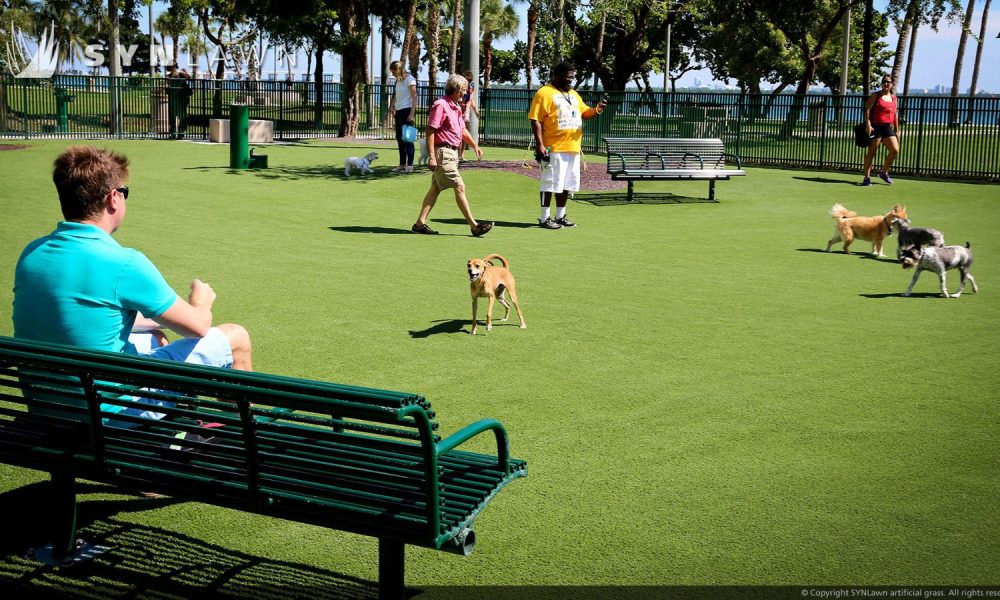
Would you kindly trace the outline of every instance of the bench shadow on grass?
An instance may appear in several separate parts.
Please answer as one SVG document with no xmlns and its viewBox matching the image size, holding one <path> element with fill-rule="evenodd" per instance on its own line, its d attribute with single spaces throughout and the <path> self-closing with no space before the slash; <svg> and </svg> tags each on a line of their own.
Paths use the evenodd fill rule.
<svg viewBox="0 0 1000 600">
<path fill-rule="evenodd" d="M 336 179 L 345 182 L 364 184 L 387 177 L 394 177 L 391 171 L 392 167 L 378 166 L 373 166 L 374 174 L 361 175 L 355 170 L 351 176 L 345 176 L 343 165 L 313 165 L 309 166 L 289 167 L 273 166 L 266 169 L 248 169 L 244 170 L 232 169 L 227 166 L 215 166 L 185 167 L 184 170 L 191 170 L 205 172 L 213 170 L 225 170 L 234 173 L 249 173 L 266 180 L 283 180 L 287 181 L 316 178 Z"/>
<path fill-rule="evenodd" d="M 7 519 L 0 546 L 0 589 L 23 592 L 8 597 L 45 598 L 144 597 L 208 597 L 218 595 L 281 599 L 291 597 L 354 599 L 375 599 L 379 593 L 377 583 L 293 562 L 276 560 L 237 551 L 176 532 L 129 523 L 115 518 L 118 513 L 155 508 L 180 501 L 171 499 L 83 500 L 78 504 L 78 523 L 82 537 L 92 544 L 111 547 L 105 554 L 69 567 L 52 567 L 25 557 L 26 550 L 42 545 L 45 534 L 40 525 L 45 522 L 44 510 L 47 505 L 48 482 L 39 482 L 0 494 L 0 514 L 19 516 Z M 114 488 L 91 484 L 78 484 L 78 492 L 113 493 Z"/>
<path fill-rule="evenodd" d="M 641 193 L 634 193 L 632 202 L 628 200 L 627 191 L 617 192 L 581 193 L 575 194 L 572 199 L 576 202 L 582 202 L 597 206 L 611 206 L 644 204 L 648 205 L 701 203 L 716 204 L 719 202 L 705 198 L 685 196 L 668 193 L 655 193 L 651 192 Z"/>
</svg>

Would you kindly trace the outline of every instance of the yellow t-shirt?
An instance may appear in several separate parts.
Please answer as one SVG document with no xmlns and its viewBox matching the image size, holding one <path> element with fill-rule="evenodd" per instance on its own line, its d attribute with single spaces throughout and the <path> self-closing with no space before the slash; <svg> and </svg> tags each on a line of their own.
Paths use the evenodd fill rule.
<svg viewBox="0 0 1000 600">
<path fill-rule="evenodd" d="M 537 91 L 528 112 L 528 118 L 542 124 L 542 137 L 546 146 L 551 148 L 551 152 L 581 153 L 583 113 L 590 108 L 576 91 L 563 92 L 548 83 Z"/>
</svg>

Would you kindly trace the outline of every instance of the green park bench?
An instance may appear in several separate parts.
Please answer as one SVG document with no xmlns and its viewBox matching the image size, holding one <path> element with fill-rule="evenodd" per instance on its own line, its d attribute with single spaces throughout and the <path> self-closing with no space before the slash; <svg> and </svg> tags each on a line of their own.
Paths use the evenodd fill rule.
<svg viewBox="0 0 1000 600">
<path fill-rule="evenodd" d="M 709 180 L 709 201 L 715 201 L 715 180 L 728 180 L 732 177 L 747 175 L 742 169 L 740 157 L 725 152 L 724 144 L 720 139 L 706 138 L 638 138 L 608 137 L 605 140 L 607 160 L 607 172 L 615 180 L 628 181 L 628 200 L 633 201 L 633 181 L 672 180 Z M 726 167 L 727 156 L 735 161 L 737 168 L 732 170 Z"/>
<path fill-rule="evenodd" d="M 76 479 L 82 479 L 161 494 L 376 537 L 379 541 L 379 597 L 404 598 L 404 545 L 409 544 L 469 556 L 475 545 L 474 518 L 503 487 L 526 474 L 526 463 L 509 456 L 507 433 L 497 420 L 480 420 L 442 439 L 430 403 L 419 395 L 187 364 L 22 340 L 0 336 L 0 463 L 49 472 L 52 478 L 54 554 L 71 553 L 76 543 Z M 108 406 L 151 408 L 136 398 L 167 400 L 176 406 L 155 408 L 165 416 L 160 420 L 112 414 Z M 497 455 L 457 450 L 459 446 L 481 433 L 493 433 Z"/>
</svg>

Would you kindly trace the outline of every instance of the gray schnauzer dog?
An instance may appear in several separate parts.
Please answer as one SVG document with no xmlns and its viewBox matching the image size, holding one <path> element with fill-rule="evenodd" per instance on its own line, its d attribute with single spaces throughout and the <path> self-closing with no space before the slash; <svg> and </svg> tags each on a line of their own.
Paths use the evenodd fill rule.
<svg viewBox="0 0 1000 600">
<path fill-rule="evenodd" d="M 931 228 L 909 227 L 910 219 L 893 219 L 892 226 L 897 235 L 897 259 L 901 259 L 903 249 L 911 245 L 926 246 L 934 246 L 941 247 L 945 245 L 944 237 L 941 231 Z"/>
<path fill-rule="evenodd" d="M 934 272 L 938 274 L 942 293 L 944 297 L 958 298 L 964 290 L 967 278 L 972 285 L 973 293 L 978 291 L 975 280 L 969 270 L 973 261 L 971 246 L 968 241 L 964 247 L 955 245 L 942 247 L 911 245 L 904 248 L 901 254 L 901 262 L 904 269 L 915 268 L 916 270 L 908 288 L 902 296 L 910 296 L 921 272 L 925 270 Z M 946 270 L 958 269 L 961 277 L 961 283 L 956 293 L 949 296 L 946 285 Z"/>
</svg>

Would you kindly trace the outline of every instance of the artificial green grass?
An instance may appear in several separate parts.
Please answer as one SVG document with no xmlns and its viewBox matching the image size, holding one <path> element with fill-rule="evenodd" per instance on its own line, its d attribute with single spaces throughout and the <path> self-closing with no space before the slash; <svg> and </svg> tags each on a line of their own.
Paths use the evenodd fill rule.
<svg viewBox="0 0 1000 600">
<path fill-rule="evenodd" d="M 470 559 L 414 548 L 407 549 L 407 584 L 548 585 L 965 585 L 1000 584 L 997 366 L 999 254 L 995 241 L 1000 219 L 996 186 L 898 179 L 894 186 L 857 187 L 858 175 L 749 168 L 749 176 L 717 184 L 718 205 L 692 201 L 707 196 L 706 182 L 637 185 L 637 192 L 666 191 L 680 195 L 681 203 L 572 202 L 569 215 L 580 227 L 553 232 L 537 228 L 537 182 L 502 171 L 469 169 L 464 172 L 475 217 L 498 222 L 484 239 L 471 238 L 449 192 L 442 195 L 430 218 L 438 237 L 409 234 L 429 178 L 390 175 L 396 149 L 381 145 L 376 176 L 343 178 L 342 161 L 362 148 L 335 139 L 267 148 L 270 170 L 231 172 L 227 147 L 179 142 L 97 142 L 128 153 L 134 165 L 126 223 L 116 238 L 145 252 L 181 294 L 195 276 L 217 289 L 216 322 L 242 322 L 254 336 L 256 368 L 260 371 L 422 393 L 431 400 L 446 434 L 482 417 L 497 417 L 508 427 L 514 456 L 528 460 L 530 476 L 503 491 L 477 521 L 478 549 Z M 109 592 L 266 589 L 271 580 L 365 583 L 376 578 L 376 545 L 372 539 L 190 503 L 142 501 L 97 488 L 84 490 L 83 533 L 113 542 L 117 550 L 83 578 L 49 574 L 18 555 L 39 536 L 27 517 L 0 546 L 0 582 Z M 837 201 L 864 215 L 885 213 L 895 202 L 905 203 L 914 224 L 940 228 L 950 244 L 972 241 L 979 294 L 940 299 L 935 275 L 924 273 L 912 298 L 900 298 L 912 275 L 890 260 L 871 259 L 869 243 L 855 242 L 855 255 L 821 253 L 834 228 L 827 211 Z M 51 161 L 67 142 L 28 142 L 29 149 L 1 153 L 0 334 L 10 334 L 12 268 L 23 245 L 51 230 L 60 216 L 50 177 Z M 466 259 L 497 252 L 511 262 L 528 327 L 521 331 L 513 320 L 471 337 Z M 37 517 L 23 498 L 42 498 L 42 474 L 0 465 L 0 507 Z M 486 148 L 487 158 L 521 160 L 522 151 Z"/>
</svg>

